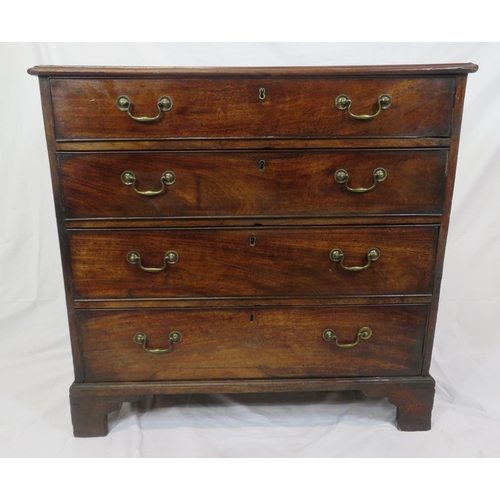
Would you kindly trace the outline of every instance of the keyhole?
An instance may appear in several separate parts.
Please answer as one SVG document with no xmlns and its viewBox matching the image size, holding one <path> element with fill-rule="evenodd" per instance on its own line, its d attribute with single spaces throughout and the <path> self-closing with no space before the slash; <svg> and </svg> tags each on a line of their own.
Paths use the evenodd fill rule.
<svg viewBox="0 0 500 500">
<path fill-rule="evenodd" d="M 260 160 L 259 163 L 259 170 L 262 171 L 265 169 L 266 165 L 266 161 L 264 160 Z"/>
<path fill-rule="evenodd" d="M 250 316 L 250 323 L 253 323 L 254 321 L 254 316 L 252 313 Z"/>
<path fill-rule="evenodd" d="M 260 100 L 264 100 L 266 97 L 266 89 L 264 88 L 260 88 L 259 91 L 259 98 Z"/>
<path fill-rule="evenodd" d="M 255 246 L 256 242 L 256 237 L 252 236 L 249 241 L 250 242 L 250 246 Z"/>
</svg>

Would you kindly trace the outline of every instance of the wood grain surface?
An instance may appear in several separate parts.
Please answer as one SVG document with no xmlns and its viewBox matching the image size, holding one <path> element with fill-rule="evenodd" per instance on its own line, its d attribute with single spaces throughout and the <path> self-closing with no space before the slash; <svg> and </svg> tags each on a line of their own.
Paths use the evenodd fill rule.
<svg viewBox="0 0 500 500">
<path fill-rule="evenodd" d="M 372 376 L 419 375 L 421 367 L 423 338 L 425 330 L 428 306 L 424 305 L 403 306 L 369 306 L 325 308 L 242 308 L 220 309 L 104 311 L 100 310 L 78 311 L 79 325 L 84 352 L 85 380 L 89 382 L 193 379 L 258 378 L 325 376 Z M 181 331 L 182 341 L 174 345 L 170 353 L 156 354 L 145 351 L 141 345 L 134 342 L 133 337 L 137 331 L 147 335 L 147 347 L 151 349 L 167 349 L 168 336 L 171 331 Z M 326 342 L 322 336 L 324 330 L 330 328 L 336 331 L 340 345 L 355 342 L 359 330 L 367 325 L 374 332 L 369 339 L 362 340 L 353 348 L 340 348 L 333 342 Z"/>
<path fill-rule="evenodd" d="M 319 79 L 313 78 L 256 78 L 205 79 L 201 78 L 171 79 L 93 79 L 51 79 L 52 102 L 54 111 L 56 138 L 61 140 L 194 138 L 271 138 L 386 137 L 448 137 L 451 130 L 451 112 L 456 83 L 454 77 L 418 78 L 375 78 L 360 80 L 344 78 Z M 173 101 L 173 109 L 163 113 L 158 121 L 143 123 L 135 121 L 117 108 L 116 101 L 120 95 L 127 95 L 132 102 L 134 116 L 157 116 L 157 100 L 167 94 Z M 372 120 L 359 120 L 336 108 L 335 98 L 344 93 L 352 100 L 352 114 L 375 114 L 378 109 L 378 97 L 384 93 L 392 97 L 392 105 Z M 266 88 L 266 98 L 261 100 L 258 93 L 261 88 Z"/>
<path fill-rule="evenodd" d="M 210 297 L 245 297 L 367 295 L 427 294 L 431 291 L 438 229 L 434 226 L 388 226 L 360 227 L 338 227 L 226 229 L 146 230 L 69 230 L 70 257 L 76 298 L 150 298 L 173 297 L 197 298 Z M 377 246 L 382 256 L 361 272 L 350 272 L 329 259 L 331 249 L 339 248 L 345 253 L 344 266 L 366 266 L 368 249 Z M 126 256 L 131 250 L 139 253 L 144 267 L 159 268 L 163 267 L 165 253 L 172 250 L 179 254 L 178 262 L 157 273 L 144 272 L 138 265 L 127 262 Z"/>
<path fill-rule="evenodd" d="M 404 150 L 296 151 L 188 152 L 156 153 L 135 152 L 125 153 L 58 153 L 58 160 L 66 218 L 152 218 L 217 217 L 302 216 L 409 215 L 440 215 L 442 211 L 447 155 L 446 149 Z M 374 185 L 373 171 L 383 167 L 387 172 L 387 178 L 368 193 L 354 193 L 334 180 L 336 170 L 343 169 L 349 173 L 348 187 L 354 188 L 369 188 Z M 140 191 L 165 191 L 155 196 L 138 195 L 132 186 L 127 186 L 121 182 L 121 173 L 131 170 L 137 178 L 135 188 Z M 176 173 L 176 182 L 165 188 L 160 178 L 166 170 Z"/>
<path fill-rule="evenodd" d="M 139 401 L 154 394 L 328 390 L 359 390 L 370 396 L 386 397 L 397 407 L 398 429 L 429 430 L 435 383 L 429 373 L 456 164 L 467 73 L 478 70 L 473 63 L 436 65 L 278 68 L 212 68 L 34 67 L 28 73 L 39 76 L 58 226 L 76 380 L 70 391 L 75 436 L 101 436 L 107 433 L 107 415 L 123 401 Z M 137 122 L 115 106 L 120 95 L 129 96 L 134 116 L 156 116 L 158 97 L 168 94 L 174 106 L 152 123 Z M 143 197 L 119 179 L 125 170 L 134 172 L 138 191 L 161 190 L 161 174 L 173 170 L 177 181 L 155 197 Z M 389 176 L 368 193 L 353 193 L 334 180 L 335 170 L 346 169 L 350 187 L 371 187 L 375 168 L 385 168 Z M 166 349 L 170 331 L 182 332 L 182 341 L 166 354 L 150 354 L 132 339 L 138 331 L 145 332 L 150 349 Z M 343 250 L 345 267 L 367 265 L 367 250 L 378 247 L 382 256 L 360 272 L 351 272 L 329 258 L 332 248 Z M 371 327 L 373 336 L 348 349 L 322 339 L 325 328 L 335 330 L 340 344 L 354 343 L 361 327 Z M 156 274 L 126 260 L 129 251 L 139 252 L 144 267 L 160 268 L 171 249 L 180 259 Z M 341 94 L 349 95 L 353 115 L 378 115 L 364 121 L 336 108 L 334 99 Z M 377 114 L 380 94 L 390 94 L 392 105 Z"/>
</svg>

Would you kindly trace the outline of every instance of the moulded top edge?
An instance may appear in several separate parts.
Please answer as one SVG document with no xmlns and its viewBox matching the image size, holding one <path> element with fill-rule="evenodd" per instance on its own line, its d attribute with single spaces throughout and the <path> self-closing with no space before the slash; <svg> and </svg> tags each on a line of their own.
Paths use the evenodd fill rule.
<svg viewBox="0 0 500 500">
<path fill-rule="evenodd" d="M 462 63 L 460 64 L 401 65 L 375 66 L 332 66 L 272 67 L 120 67 L 98 66 L 36 66 L 27 70 L 30 75 L 43 76 L 94 77 L 98 76 L 107 77 L 158 77 L 162 76 L 175 77 L 208 77 L 255 76 L 265 77 L 288 76 L 335 76 L 408 75 L 415 74 L 422 75 L 472 73 L 478 71 L 478 66 L 472 63 Z"/>
</svg>

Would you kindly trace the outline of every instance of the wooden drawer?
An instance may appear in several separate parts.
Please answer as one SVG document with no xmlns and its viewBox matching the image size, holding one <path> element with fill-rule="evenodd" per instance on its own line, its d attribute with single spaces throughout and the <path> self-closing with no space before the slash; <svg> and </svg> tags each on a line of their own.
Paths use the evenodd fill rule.
<svg viewBox="0 0 500 500">
<path fill-rule="evenodd" d="M 157 78 L 145 79 L 123 78 L 54 78 L 50 80 L 56 137 L 60 140 L 221 138 L 304 138 L 361 137 L 449 137 L 451 128 L 451 118 L 456 82 L 454 77 L 436 77 L 418 78 L 265 78 Z M 373 119 L 357 119 L 336 107 L 336 97 L 347 94 L 351 102 L 351 113 L 355 115 L 374 115 L 379 109 L 379 96 L 389 94 L 393 103 Z M 132 104 L 131 113 L 137 117 L 160 117 L 154 122 L 138 122 L 117 107 L 117 98 L 126 95 Z M 157 102 L 163 95 L 171 98 L 173 105 L 169 111 L 160 112 Z M 261 89 L 265 89 L 265 98 L 261 99 Z"/>
<path fill-rule="evenodd" d="M 245 378 L 359 376 L 417 376 L 421 371 L 423 340 L 428 310 L 426 305 L 405 306 L 375 306 L 276 308 L 258 308 L 179 310 L 135 310 L 129 311 L 77 310 L 84 360 L 85 378 L 86 382 Z M 159 354 L 145 351 L 142 345 L 132 340 L 138 331 L 146 335 L 146 348 L 164 350 L 172 346 L 169 352 Z M 352 348 L 338 347 L 335 340 L 325 341 L 322 334 L 326 330 L 334 330 L 340 345 L 359 343 Z M 169 342 L 170 332 L 179 332 L 182 337 L 180 343 Z M 365 339 L 357 337 L 363 327 L 371 328 L 371 336 Z"/>
<path fill-rule="evenodd" d="M 447 150 L 430 150 L 315 151 L 251 152 L 101 153 L 60 153 L 58 158 L 66 218 L 165 217 L 201 217 L 324 216 L 392 214 L 396 215 L 419 214 L 441 215 L 442 211 L 447 155 Z M 336 182 L 334 174 L 340 170 L 347 171 L 349 178 L 347 183 Z M 386 169 L 387 177 L 384 181 L 375 183 L 374 174 L 380 168 Z M 176 178 L 173 184 L 163 183 L 161 179 L 165 171 L 173 172 Z M 135 177 L 135 184 L 127 184 L 121 181 L 123 172 L 132 172 Z M 374 190 L 356 194 L 348 189 L 370 188 L 375 185 Z M 138 194 L 136 190 L 142 193 L 159 192 L 156 196 Z"/>
<path fill-rule="evenodd" d="M 417 226 L 283 227 L 277 228 L 223 229 L 101 230 L 68 230 L 73 281 L 76 299 L 93 299 L 243 297 L 302 297 L 358 295 L 413 294 L 430 294 L 432 289 L 438 226 Z M 367 252 L 373 247 L 379 248 L 381 256 L 364 270 L 355 272 L 341 268 L 368 265 Z M 344 259 L 343 263 L 331 261 L 329 254 L 335 248 L 343 250 Z M 137 252 L 142 262 L 133 264 L 127 261 L 128 252 Z M 170 251 L 177 252 L 178 260 L 174 265 L 165 263 Z M 141 267 L 164 269 L 159 272 L 145 272 Z"/>
</svg>

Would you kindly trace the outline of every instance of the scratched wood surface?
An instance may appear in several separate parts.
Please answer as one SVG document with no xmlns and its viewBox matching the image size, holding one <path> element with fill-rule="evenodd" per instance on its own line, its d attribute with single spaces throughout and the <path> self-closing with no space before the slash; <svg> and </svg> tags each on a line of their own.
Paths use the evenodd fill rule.
<svg viewBox="0 0 500 500">
<path fill-rule="evenodd" d="M 422 305 L 405 306 L 370 306 L 323 308 L 241 308 L 221 309 L 104 311 L 100 310 L 79 311 L 81 337 L 84 349 L 85 378 L 90 382 L 122 381 L 257 378 L 325 376 L 372 376 L 419 375 L 421 367 L 421 356 L 428 306 Z M 147 338 L 146 347 L 150 349 L 165 349 L 169 347 L 168 336 L 173 330 L 182 333 L 182 340 L 167 353 L 155 354 L 145 351 L 143 347 L 132 340 L 135 332 L 143 332 Z M 325 341 L 322 336 L 325 329 L 333 329 L 337 335 L 339 344 L 354 344 L 361 327 L 371 327 L 372 335 L 350 348 L 341 348 L 331 341 Z"/>
<path fill-rule="evenodd" d="M 199 138 L 260 138 L 269 137 L 284 138 L 373 137 L 448 137 L 451 130 L 451 112 L 455 88 L 455 77 L 442 77 L 430 78 L 371 78 L 362 80 L 339 78 L 272 78 L 255 78 L 135 79 L 131 78 L 111 79 L 94 78 L 84 79 L 52 78 L 51 83 L 52 103 L 54 111 L 56 137 L 61 140 L 126 139 Z M 172 110 L 162 113 L 158 121 L 143 123 L 135 121 L 117 108 L 116 101 L 121 94 L 129 97 L 133 105 L 132 115 L 154 117 L 158 114 L 157 100 L 162 96 L 169 96 L 173 101 Z M 392 105 L 374 120 L 359 120 L 336 108 L 334 99 L 341 94 L 348 95 L 352 102 L 352 113 L 357 115 L 377 113 L 379 95 L 388 94 L 392 97 Z M 259 99 L 260 88 L 265 88 L 265 99 Z"/>
</svg>

